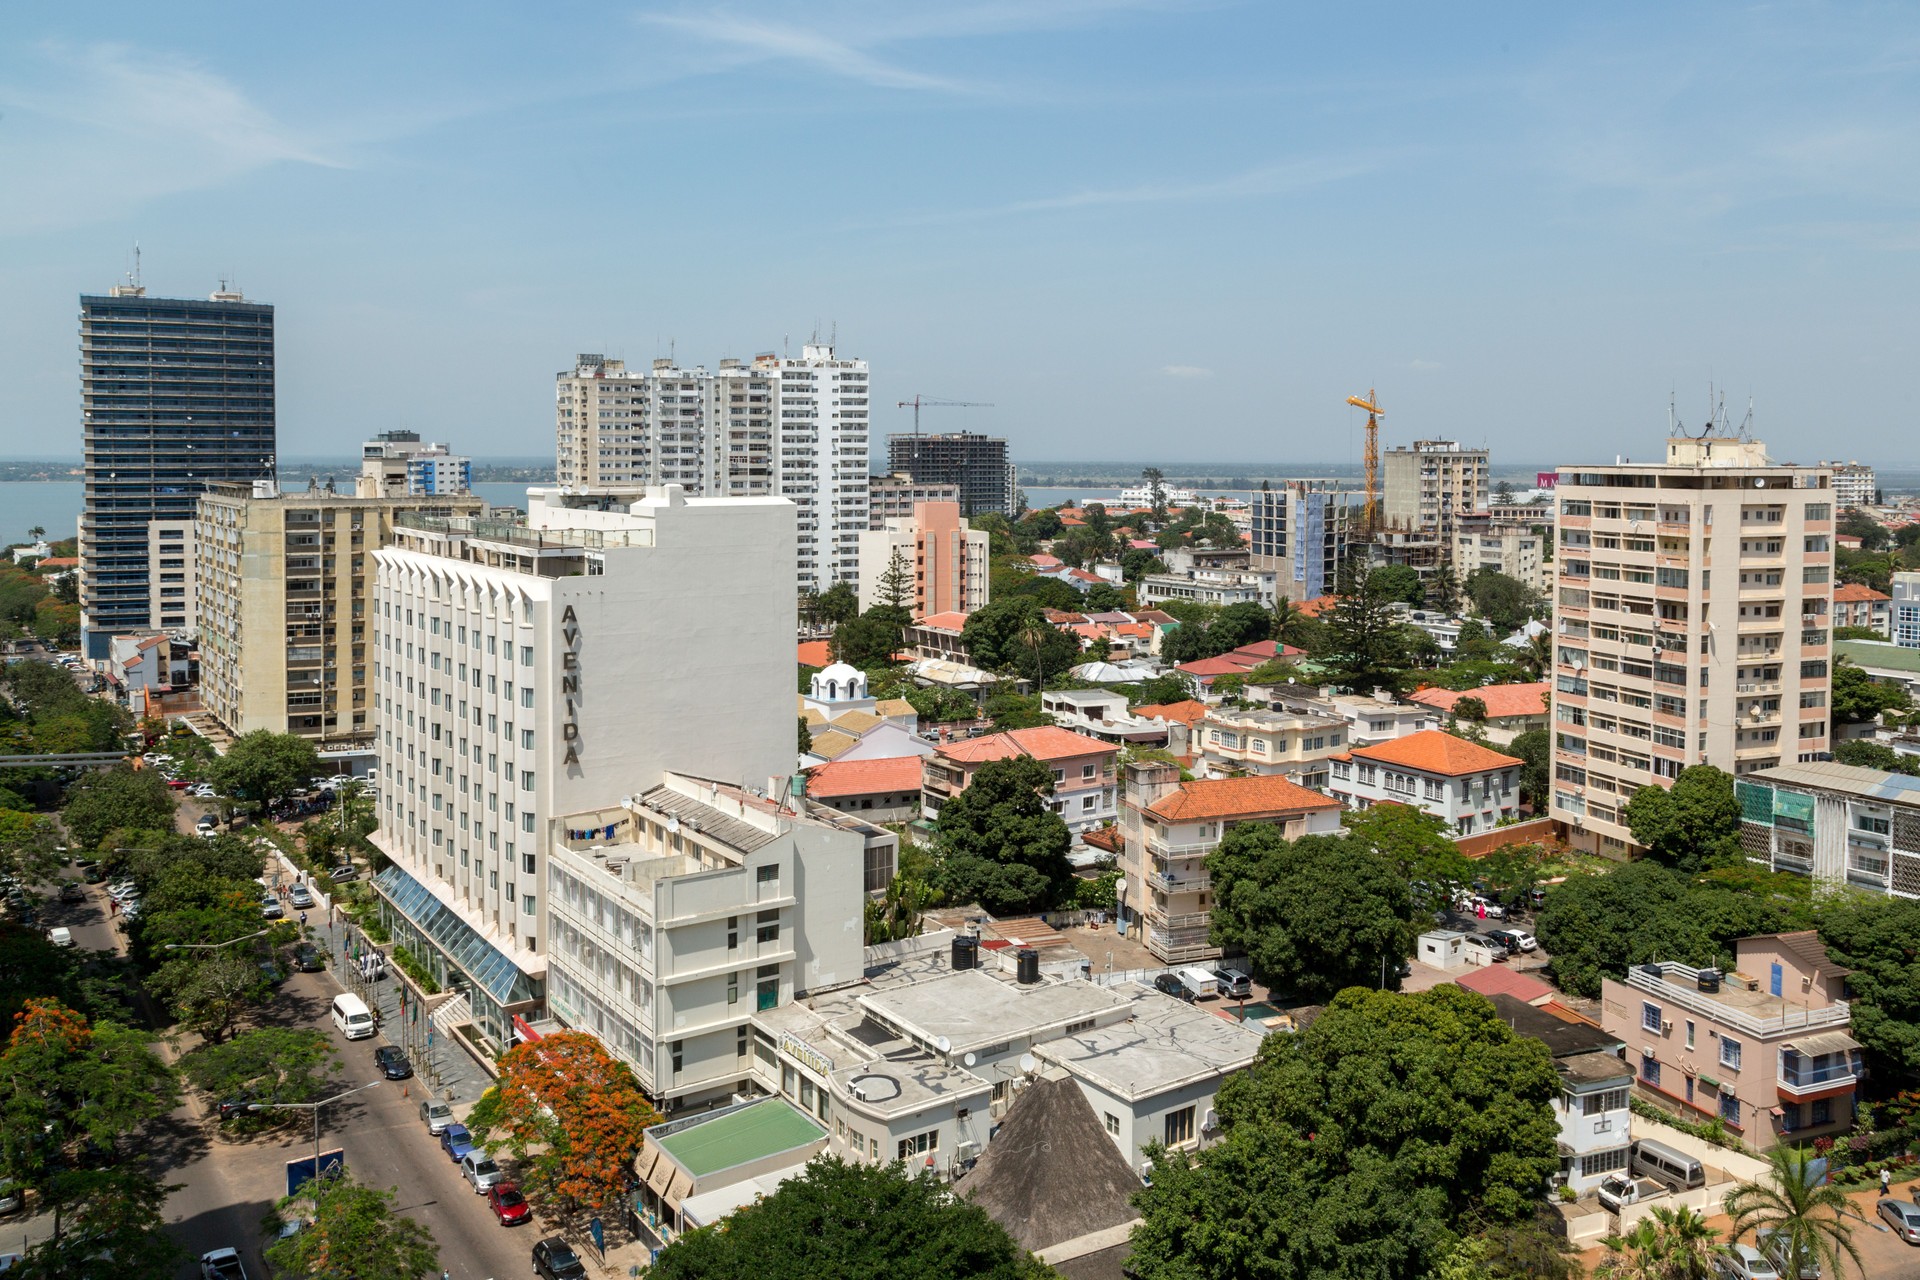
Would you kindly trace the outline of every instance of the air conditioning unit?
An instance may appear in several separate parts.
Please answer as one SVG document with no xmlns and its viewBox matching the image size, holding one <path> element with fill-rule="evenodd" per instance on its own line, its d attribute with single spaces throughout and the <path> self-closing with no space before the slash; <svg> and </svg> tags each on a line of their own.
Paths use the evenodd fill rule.
<svg viewBox="0 0 1920 1280">
<path fill-rule="evenodd" d="M 956 1147 L 956 1159 L 962 1162 L 972 1161 L 978 1158 L 981 1150 L 980 1144 L 972 1141 L 962 1141 Z"/>
<path fill-rule="evenodd" d="M 1674 1023 L 1670 1020 L 1662 1018 L 1662 1033 L 1668 1035 L 1672 1033 L 1674 1029 Z"/>
<path fill-rule="evenodd" d="M 1202 1125 L 1202 1130 L 1210 1132 L 1218 1128 L 1218 1120 L 1217 1111 L 1213 1108 L 1208 1108 L 1204 1115 Z"/>
</svg>

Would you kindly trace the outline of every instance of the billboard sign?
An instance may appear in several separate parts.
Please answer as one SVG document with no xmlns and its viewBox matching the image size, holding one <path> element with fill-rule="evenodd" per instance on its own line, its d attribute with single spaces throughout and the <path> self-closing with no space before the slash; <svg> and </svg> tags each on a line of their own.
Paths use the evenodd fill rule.
<svg viewBox="0 0 1920 1280">
<path fill-rule="evenodd" d="M 286 1163 L 286 1195 L 295 1195 L 303 1185 L 314 1177 L 315 1159 L 310 1156 L 302 1159 L 291 1160 Z M 319 1171 L 326 1177 L 337 1177 L 345 1171 L 344 1152 L 342 1148 L 318 1153 Z"/>
</svg>

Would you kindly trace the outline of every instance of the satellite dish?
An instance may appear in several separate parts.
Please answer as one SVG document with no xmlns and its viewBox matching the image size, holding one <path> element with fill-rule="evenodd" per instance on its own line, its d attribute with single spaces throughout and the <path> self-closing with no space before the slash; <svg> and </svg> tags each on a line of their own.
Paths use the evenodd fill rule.
<svg viewBox="0 0 1920 1280">
<path fill-rule="evenodd" d="M 941 1035 L 936 1038 L 935 1044 L 938 1051 L 943 1054 L 950 1052 L 951 1047 L 951 1043 L 948 1037 Z"/>
<path fill-rule="evenodd" d="M 1030 1074 L 1037 1068 L 1037 1061 L 1031 1053 L 1024 1053 L 1019 1060 L 1019 1065 L 1022 1072 Z"/>
<path fill-rule="evenodd" d="M 963 1056 L 963 1065 L 969 1068 L 975 1067 L 977 1060 L 976 1053 L 968 1052 Z"/>
</svg>

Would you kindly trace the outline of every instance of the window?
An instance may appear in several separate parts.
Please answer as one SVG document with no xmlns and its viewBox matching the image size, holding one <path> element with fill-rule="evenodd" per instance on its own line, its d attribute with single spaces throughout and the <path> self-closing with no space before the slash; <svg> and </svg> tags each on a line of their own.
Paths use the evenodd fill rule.
<svg viewBox="0 0 1920 1280">
<path fill-rule="evenodd" d="M 738 994 L 739 974 L 738 971 L 728 974 L 727 1003 L 731 1005 L 738 1002 Z"/>
<path fill-rule="evenodd" d="M 1192 1105 L 1169 1113 L 1165 1116 L 1164 1129 L 1164 1144 L 1171 1147 L 1194 1140 L 1195 1109 Z"/>
<path fill-rule="evenodd" d="M 1628 1108 L 1628 1089 L 1615 1089 L 1580 1095 L 1582 1106 L 1582 1114 L 1591 1116 L 1601 1114 L 1607 1111 L 1624 1110 Z"/>
<path fill-rule="evenodd" d="M 898 1159 L 903 1160 L 932 1153 L 938 1150 L 938 1129 L 918 1135 L 898 1140 Z"/>
<path fill-rule="evenodd" d="M 1643 1002 L 1641 1023 L 1643 1030 L 1659 1033 L 1663 1026 L 1662 1007 L 1651 1002 Z"/>
<path fill-rule="evenodd" d="M 1780 1125 L 1783 1132 L 1790 1132 L 1801 1127 L 1800 1107 L 1798 1103 L 1787 1102 L 1783 1100 L 1780 1104 L 1781 1115 L 1780 1120 Z"/>
<path fill-rule="evenodd" d="M 1810 1124 L 1817 1126 L 1829 1124 L 1833 1121 L 1832 1106 L 1832 1099 L 1818 1099 L 1811 1103 L 1811 1115 Z"/>
<path fill-rule="evenodd" d="M 1652 1087 L 1660 1087 L 1660 1065 L 1656 1058 L 1649 1056 L 1643 1056 L 1641 1062 L 1641 1080 Z"/>
<path fill-rule="evenodd" d="M 1692 1018 L 1685 1021 L 1685 1043 L 1687 1048 L 1691 1049 L 1695 1047 L 1695 1039 L 1696 1027 Z"/>
<path fill-rule="evenodd" d="M 530 686 L 522 688 L 521 695 L 521 705 L 526 708 L 532 708 L 534 705 L 534 689 Z"/>
<path fill-rule="evenodd" d="M 756 868 L 756 882 L 763 885 L 768 884 L 778 884 L 780 868 L 777 864 L 770 864 Z"/>
<path fill-rule="evenodd" d="M 1722 1119 L 1732 1126 L 1739 1126 L 1741 1122 L 1741 1113 L 1740 1104 L 1737 1096 L 1723 1088 L 1720 1093 L 1719 1104 L 1719 1113 Z"/>
<path fill-rule="evenodd" d="M 756 939 L 759 944 L 777 943 L 779 941 L 780 927 L 778 923 L 757 925 Z"/>
<path fill-rule="evenodd" d="M 1083 781 L 1088 781 L 1092 780 L 1096 777 L 1098 768 L 1097 764 L 1091 763 L 1087 763 L 1082 765 L 1082 777 Z"/>
<path fill-rule="evenodd" d="M 1106 1130 L 1110 1135 L 1118 1135 L 1120 1131 L 1120 1125 L 1118 1117 L 1112 1113 L 1103 1113 Z"/>
<path fill-rule="evenodd" d="M 521 785 L 523 791 L 532 791 L 534 788 L 534 773 L 531 771 L 521 771 Z"/>
<path fill-rule="evenodd" d="M 521 745 L 523 749 L 531 750 L 534 746 L 534 731 L 531 729 L 523 729 L 521 732 Z"/>
<path fill-rule="evenodd" d="M 523 914 L 529 916 L 535 915 L 536 910 L 536 900 L 534 895 L 523 895 Z"/>
<path fill-rule="evenodd" d="M 1722 1066 L 1736 1070 L 1740 1068 L 1742 1047 L 1741 1042 L 1722 1033 L 1720 1040 L 1719 1062 Z"/>
<path fill-rule="evenodd" d="M 1595 1153 L 1581 1157 L 1580 1171 L 1583 1176 L 1589 1177 L 1626 1169 L 1628 1161 L 1628 1148 L 1623 1147 L 1612 1151 Z"/>
</svg>

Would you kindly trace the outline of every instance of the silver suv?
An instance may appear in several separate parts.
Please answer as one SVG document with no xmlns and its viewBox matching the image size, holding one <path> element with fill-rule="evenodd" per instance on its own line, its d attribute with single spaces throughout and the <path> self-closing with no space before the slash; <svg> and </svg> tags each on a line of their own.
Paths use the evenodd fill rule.
<svg viewBox="0 0 1920 1280">
<path fill-rule="evenodd" d="M 493 1159 L 482 1151 L 472 1150 L 462 1157 L 460 1168 L 462 1176 L 471 1184 L 477 1194 L 483 1194 L 495 1184 L 503 1180 L 505 1175 Z"/>
</svg>

